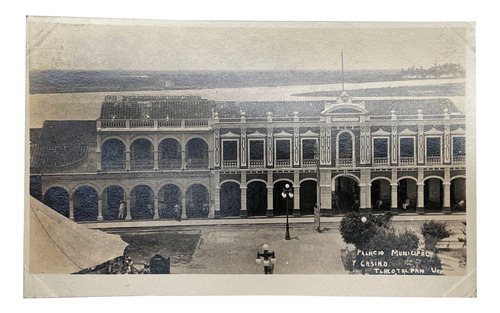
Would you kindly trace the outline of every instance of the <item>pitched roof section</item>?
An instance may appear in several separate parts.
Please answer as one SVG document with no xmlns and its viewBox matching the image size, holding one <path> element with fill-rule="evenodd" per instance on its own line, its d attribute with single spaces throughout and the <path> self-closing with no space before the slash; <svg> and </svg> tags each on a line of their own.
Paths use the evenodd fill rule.
<svg viewBox="0 0 500 313">
<path fill-rule="evenodd" d="M 101 108 L 100 119 L 162 119 L 171 118 L 175 119 L 198 118 L 210 118 L 212 110 L 215 106 L 215 102 L 193 96 L 180 97 L 170 96 L 106 96 Z"/>
<path fill-rule="evenodd" d="M 395 99 L 373 100 L 365 100 L 365 108 L 373 115 L 390 115 L 392 110 L 394 110 L 396 115 L 418 115 L 418 110 L 422 110 L 422 114 L 427 115 L 436 115 L 443 114 L 444 109 L 448 109 L 450 114 L 457 114 L 461 113 L 458 109 L 449 99 L 441 98 L 437 99 Z"/>
<path fill-rule="evenodd" d="M 322 100 L 316 101 L 246 101 L 242 102 L 228 101 L 213 101 L 204 99 L 198 96 L 153 96 L 140 95 L 136 96 L 106 96 L 101 108 L 100 119 L 163 119 L 170 118 L 174 119 L 205 118 L 210 118 L 213 112 L 217 112 L 220 118 L 240 118 L 243 111 L 246 117 L 267 117 L 270 111 L 274 117 L 293 117 L 296 111 L 299 116 L 318 117 L 331 102 Z M 357 113 L 360 103 L 364 103 L 368 115 L 390 115 L 392 110 L 397 115 L 417 115 L 420 109 L 424 115 L 443 114 L 445 107 L 451 115 L 461 113 L 449 99 L 410 99 L 356 100 L 348 101 Z M 345 104 L 341 107 L 347 111 L 350 104 Z"/>
<path fill-rule="evenodd" d="M 96 142 L 96 121 L 46 121 L 41 130 L 40 135 L 35 144 L 32 140 L 31 151 L 31 167 L 42 168 L 49 168 L 66 166 L 82 160 L 87 156 L 87 149 L 89 144 Z"/>
<path fill-rule="evenodd" d="M 280 101 L 260 102 L 254 101 L 252 102 L 232 102 L 218 103 L 215 110 L 218 112 L 220 118 L 238 118 L 241 116 L 241 112 L 245 112 L 247 117 L 267 117 L 268 112 L 271 112 L 274 117 L 294 117 L 294 112 L 298 112 L 298 116 L 313 116 L 318 117 L 321 112 L 324 108 L 324 101 Z"/>
<path fill-rule="evenodd" d="M 42 130 L 42 128 L 31 128 L 29 131 L 29 139 L 31 144 L 37 144 L 39 140 Z"/>
</svg>

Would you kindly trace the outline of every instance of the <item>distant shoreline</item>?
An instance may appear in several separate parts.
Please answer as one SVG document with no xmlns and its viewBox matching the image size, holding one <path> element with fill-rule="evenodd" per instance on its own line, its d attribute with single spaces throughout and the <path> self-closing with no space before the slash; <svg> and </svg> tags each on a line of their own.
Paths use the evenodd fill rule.
<svg viewBox="0 0 500 313">
<path fill-rule="evenodd" d="M 265 87 L 271 87 L 303 85 L 342 84 L 342 71 L 188 71 L 184 72 L 174 71 L 95 71 L 73 70 L 46 70 L 44 71 L 31 71 L 29 76 L 29 94 L 38 94 L 101 92 L 165 91 L 172 90 L 186 90 L 225 88 Z M 396 70 L 356 70 L 344 72 L 344 83 L 358 83 L 402 80 L 400 72 Z M 419 80 L 423 78 L 411 78 L 403 80 Z"/>
</svg>

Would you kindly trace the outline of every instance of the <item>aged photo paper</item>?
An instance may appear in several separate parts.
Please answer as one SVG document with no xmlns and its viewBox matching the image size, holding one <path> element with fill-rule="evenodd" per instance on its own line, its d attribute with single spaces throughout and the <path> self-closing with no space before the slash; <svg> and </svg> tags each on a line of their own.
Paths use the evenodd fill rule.
<svg viewBox="0 0 500 313">
<path fill-rule="evenodd" d="M 29 186 L 25 199 L 24 290 L 25 298 L 93 296 L 198 295 L 271 295 L 423 297 L 475 297 L 476 291 L 475 23 L 463 22 L 261 22 L 177 21 L 48 17 L 28 16 L 26 30 L 26 181 Z"/>
</svg>

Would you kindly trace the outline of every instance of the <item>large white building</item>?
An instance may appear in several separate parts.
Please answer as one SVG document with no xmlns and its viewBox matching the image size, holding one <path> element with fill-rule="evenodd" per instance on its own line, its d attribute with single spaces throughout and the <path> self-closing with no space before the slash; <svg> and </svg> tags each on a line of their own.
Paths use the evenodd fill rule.
<svg viewBox="0 0 500 313">
<path fill-rule="evenodd" d="M 102 104 L 100 118 L 92 121 L 46 121 L 41 129 L 31 129 L 31 193 L 62 214 L 77 221 L 117 220 L 120 201 L 126 201 L 126 220 L 174 218 L 173 207 L 179 203 L 184 218 L 212 218 L 265 216 L 270 217 L 286 214 L 285 200 L 280 195 L 286 182 L 293 187 L 294 198 L 288 205 L 293 216 L 311 215 L 319 193 L 322 215 L 330 216 L 358 209 L 365 212 L 383 212 L 424 214 L 428 212 L 452 213 L 465 210 L 466 116 L 448 99 L 393 99 L 356 101 L 344 93 L 334 101 L 229 102 L 213 101 L 191 96 L 106 96 Z"/>
</svg>

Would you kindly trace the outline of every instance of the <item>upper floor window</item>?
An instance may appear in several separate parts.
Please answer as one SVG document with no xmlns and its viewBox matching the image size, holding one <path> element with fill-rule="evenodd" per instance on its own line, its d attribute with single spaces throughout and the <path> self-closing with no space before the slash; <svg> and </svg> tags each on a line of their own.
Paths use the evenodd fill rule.
<svg viewBox="0 0 500 313">
<path fill-rule="evenodd" d="M 264 154 L 265 156 L 264 147 L 264 140 L 250 140 L 249 143 L 249 162 L 250 167 L 263 167 L 264 165 Z"/>
<path fill-rule="evenodd" d="M 466 142 L 465 137 L 453 137 L 452 148 L 453 146 L 453 163 L 463 163 L 465 162 L 466 150 Z"/>
<path fill-rule="evenodd" d="M 403 165 L 413 165 L 415 162 L 415 139 L 413 138 L 400 138 L 400 146 L 399 144 L 400 152 L 400 164 Z"/>
<path fill-rule="evenodd" d="M 303 139 L 302 142 L 302 165 L 306 167 L 311 166 L 315 166 L 316 164 L 315 158 L 317 150 L 317 140 L 315 139 Z"/>
<path fill-rule="evenodd" d="M 426 139 L 426 151 L 427 163 L 430 164 L 437 164 L 441 163 L 441 138 L 439 137 L 429 137 L 427 138 Z"/>
<path fill-rule="evenodd" d="M 338 157 L 341 159 L 352 158 L 353 156 L 353 143 L 352 138 L 350 134 L 346 132 L 345 132 L 341 134 L 340 135 L 338 139 Z"/>
<path fill-rule="evenodd" d="M 353 160 L 354 156 L 353 145 L 353 140 L 352 135 L 348 132 L 343 132 L 338 136 L 337 143 L 337 165 L 341 167 L 350 167 L 354 164 Z"/>
<path fill-rule="evenodd" d="M 283 140 L 276 140 L 276 166 L 279 167 L 288 167 L 290 166 L 291 146 L 291 142 L 288 138 Z"/>
<path fill-rule="evenodd" d="M 223 146 L 222 144 L 223 154 L 223 166 L 227 168 L 228 167 L 237 167 L 238 161 L 238 144 L 237 140 L 223 140 Z"/>
<path fill-rule="evenodd" d="M 373 141 L 373 149 L 374 165 L 388 165 L 389 156 L 388 147 L 388 138 L 374 138 Z"/>
</svg>

